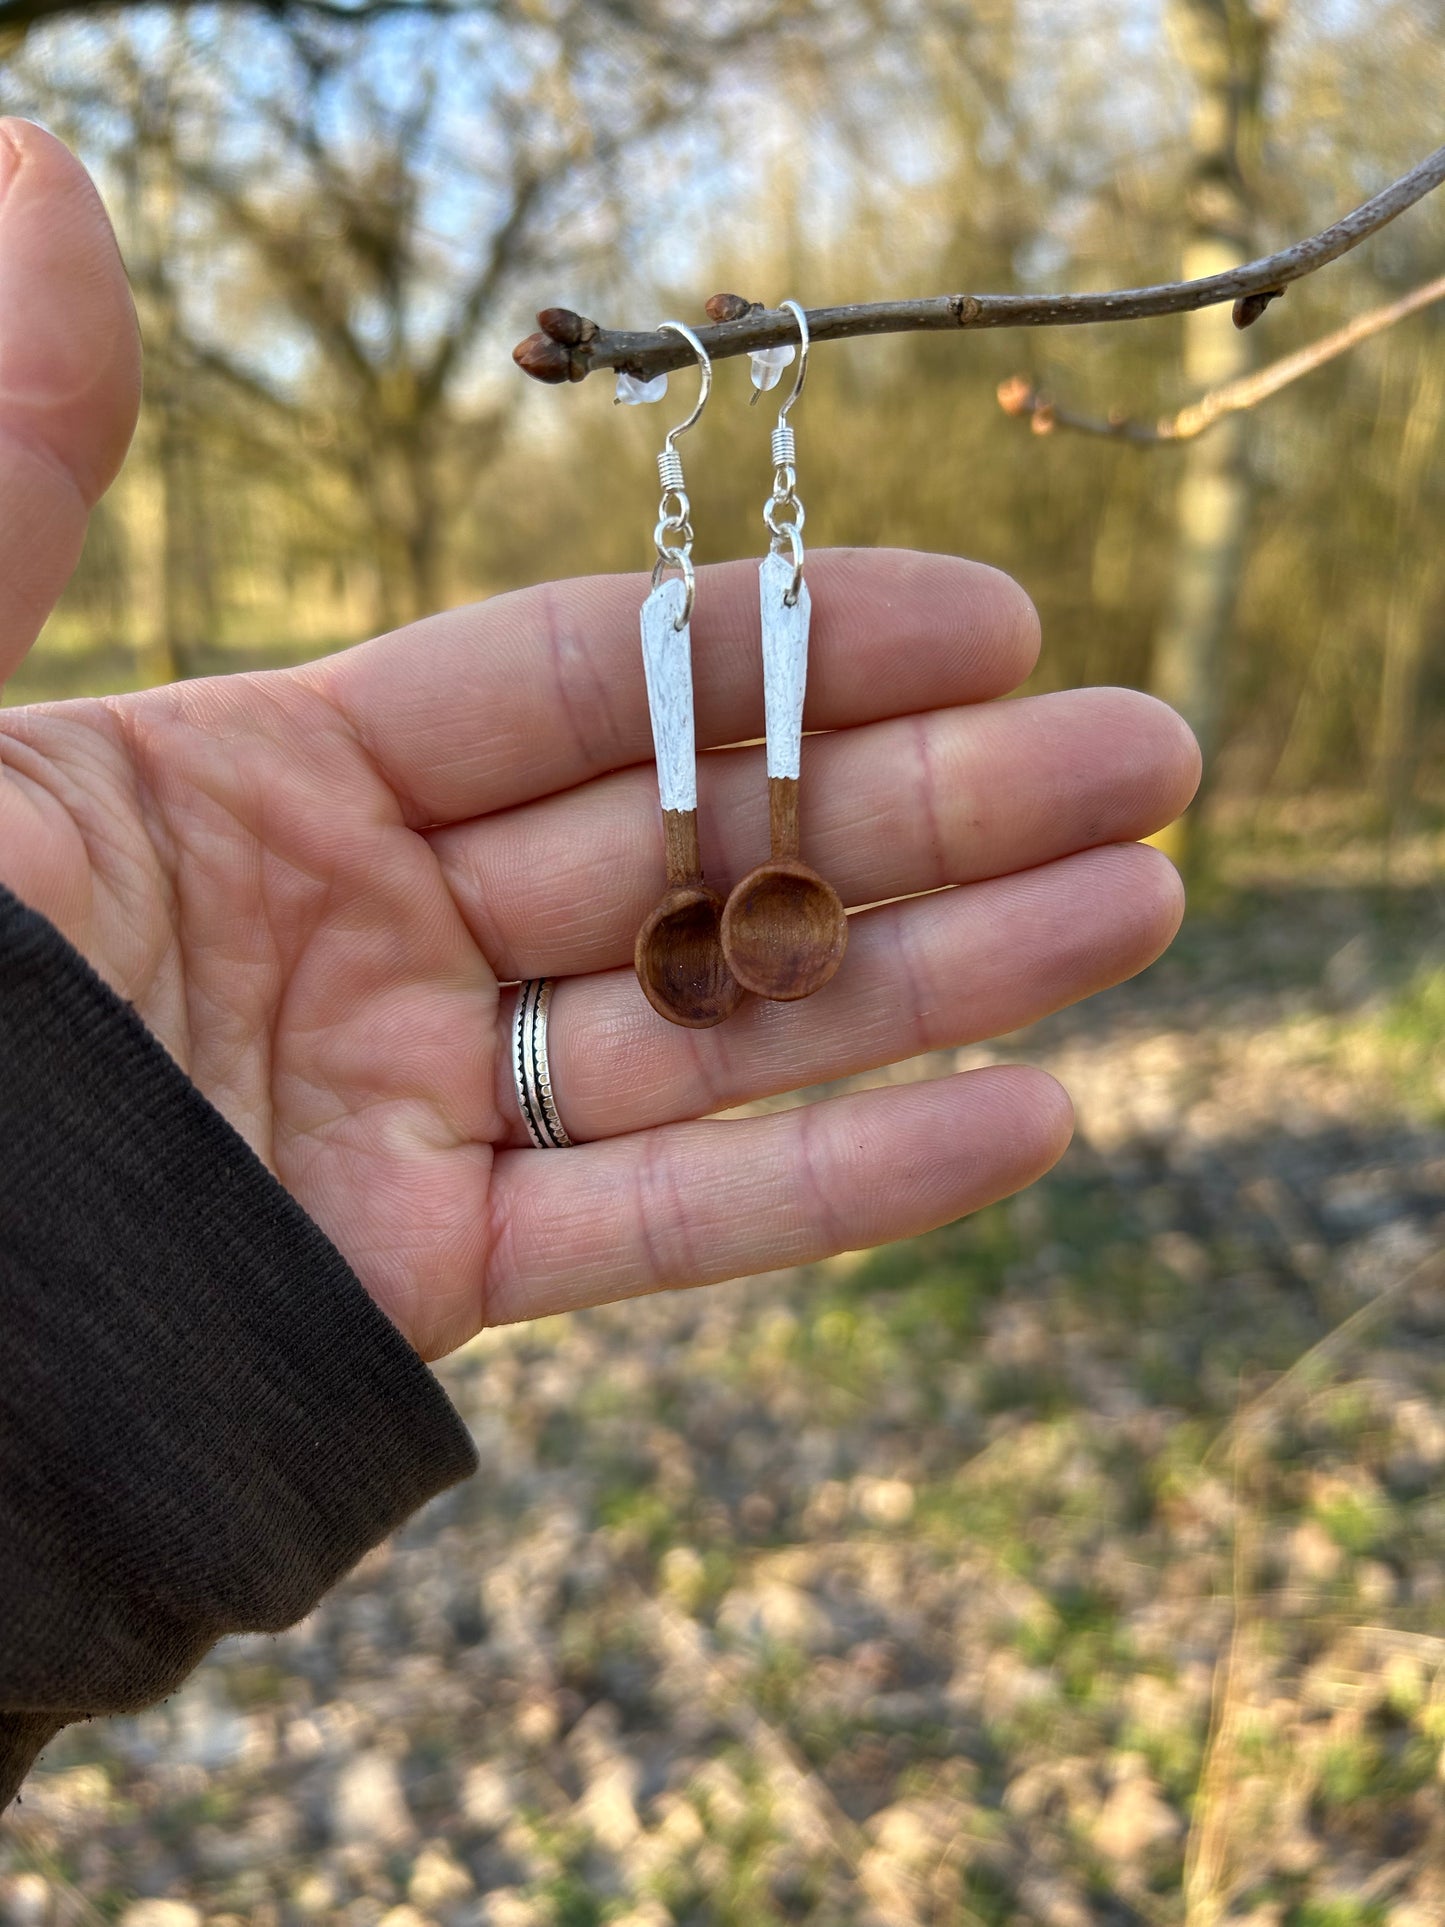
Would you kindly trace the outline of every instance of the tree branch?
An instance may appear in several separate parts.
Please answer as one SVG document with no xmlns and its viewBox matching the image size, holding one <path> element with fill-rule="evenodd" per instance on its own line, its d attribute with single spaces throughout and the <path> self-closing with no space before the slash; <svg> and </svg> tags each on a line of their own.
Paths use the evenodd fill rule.
<svg viewBox="0 0 1445 1927">
<path fill-rule="evenodd" d="M 1393 302 L 1369 311 L 1321 339 L 1246 376 L 1212 390 L 1174 414 L 1150 423 L 1115 414 L 1105 419 L 1078 414 L 1036 390 L 1024 376 L 1015 376 L 999 385 L 996 398 L 1006 414 L 1028 419 L 1034 433 L 1043 435 L 1057 428 L 1150 446 L 1193 439 L 1229 414 L 1247 410 L 1296 380 L 1331 361 L 1363 341 L 1445 297 L 1444 274 Z"/>
<path fill-rule="evenodd" d="M 1258 297 L 1270 295 L 1345 254 L 1445 181 L 1444 145 L 1375 196 L 1326 229 L 1279 252 L 1229 271 L 1191 281 L 1095 293 L 1043 295 L 959 294 L 808 310 L 808 325 L 813 342 L 906 331 L 952 331 L 1002 327 L 1086 324 L 1185 312 L 1228 301 L 1244 303 L 1243 326 L 1262 309 Z M 549 382 L 579 381 L 600 368 L 624 371 L 644 380 L 690 364 L 692 351 L 674 334 L 608 330 L 565 309 L 546 309 L 543 330 L 517 346 L 513 357 L 528 375 Z M 796 324 L 787 312 L 751 308 L 740 318 L 696 330 L 714 361 L 796 341 Z"/>
</svg>

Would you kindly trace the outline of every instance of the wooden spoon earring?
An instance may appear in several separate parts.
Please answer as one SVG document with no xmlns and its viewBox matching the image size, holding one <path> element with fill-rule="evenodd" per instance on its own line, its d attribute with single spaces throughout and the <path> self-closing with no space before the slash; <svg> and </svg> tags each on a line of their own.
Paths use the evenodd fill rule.
<svg viewBox="0 0 1445 1927">
<path fill-rule="evenodd" d="M 697 421 L 711 391 L 711 361 L 698 337 L 681 322 L 667 321 L 660 326 L 684 337 L 696 355 L 701 373 L 700 395 L 691 415 L 668 433 L 657 461 L 663 494 L 654 538 L 658 557 L 641 614 L 641 638 L 663 818 L 667 889 L 641 927 L 635 945 L 635 973 L 650 1004 L 666 1021 L 688 1028 L 707 1028 L 722 1022 L 736 1009 L 744 994 L 725 963 L 720 940 L 721 897 L 703 882 L 697 828 L 696 752 L 689 622 L 695 595 L 690 508 L 676 439 Z"/>
<path fill-rule="evenodd" d="M 824 986 L 838 969 L 847 946 L 847 919 L 837 892 L 799 857 L 799 775 L 810 612 L 809 592 L 803 577 L 803 507 L 797 493 L 795 435 L 786 417 L 803 389 L 810 341 L 805 313 L 795 301 L 781 304 L 795 316 L 801 333 L 798 375 L 771 435 L 775 485 L 763 512 L 770 539 L 770 551 L 760 564 L 760 608 L 765 697 L 771 860 L 746 875 L 728 897 L 721 923 L 722 948 L 732 975 L 743 988 L 769 1000 L 790 1001 L 807 997 Z"/>
</svg>

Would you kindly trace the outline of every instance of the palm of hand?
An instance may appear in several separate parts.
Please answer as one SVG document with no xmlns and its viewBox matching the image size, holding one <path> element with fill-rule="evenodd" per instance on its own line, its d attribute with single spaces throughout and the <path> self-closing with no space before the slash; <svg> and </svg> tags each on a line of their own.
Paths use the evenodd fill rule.
<svg viewBox="0 0 1445 1927">
<path fill-rule="evenodd" d="M 989 705 L 1029 671 L 1037 636 L 1027 598 L 995 572 L 955 560 L 884 552 L 817 557 L 810 727 L 804 782 L 810 855 L 854 906 L 904 898 L 856 916 L 847 965 L 829 989 L 804 1006 L 749 1005 L 723 1030 L 677 1033 L 649 1011 L 627 968 L 633 931 L 662 886 L 655 789 L 635 630 L 642 583 L 617 577 L 500 597 L 305 668 L 0 715 L 0 880 L 53 920 L 124 997 L 341 1249 L 369 1290 L 426 1356 L 460 1342 L 482 1323 L 781 1265 L 919 1230 L 1004 1194 L 1048 1167 L 1068 1139 L 1068 1104 L 1051 1080 L 1025 1069 L 980 1071 L 747 1121 L 695 1122 L 705 1113 L 1010 1028 L 1140 968 L 1169 940 L 1180 910 L 1172 870 L 1132 840 L 1171 818 L 1191 794 L 1197 767 L 1187 732 L 1160 706 L 1118 690 Z M 10 566 L 0 593 L 0 671 L 23 652 L 74 561 L 86 509 L 118 465 L 135 409 L 135 355 L 128 299 L 100 209 L 74 161 L 38 130 L 4 124 L 22 163 L 0 208 L 0 271 L 45 291 L 71 324 L 0 343 L 0 503 Z M 726 745 L 760 731 L 754 571 L 746 562 L 703 573 L 695 627 L 700 741 Z M 507 982 L 546 974 L 566 978 L 554 1005 L 552 1060 L 564 1120 L 583 1147 L 560 1155 L 530 1151 L 510 1091 Z M 715 881 L 744 870 L 765 847 L 766 797 L 760 754 L 736 749 L 707 759 L 703 839 Z"/>
<path fill-rule="evenodd" d="M 340 715 L 305 677 L 236 677 L 114 701 L 8 713 L 3 746 L 9 793 L 0 801 L 8 882 L 68 934 L 345 1253 L 391 1316 L 429 1353 L 460 1341 L 482 1320 L 491 1146 L 508 1135 L 497 1111 L 498 983 L 452 898 L 428 840 L 407 827 L 398 801 Z"/>
</svg>

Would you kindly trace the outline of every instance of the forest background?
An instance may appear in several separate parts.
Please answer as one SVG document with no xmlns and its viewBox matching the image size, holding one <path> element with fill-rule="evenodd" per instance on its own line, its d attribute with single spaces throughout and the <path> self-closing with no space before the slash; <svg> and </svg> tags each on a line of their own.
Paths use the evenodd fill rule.
<svg viewBox="0 0 1445 1927">
<path fill-rule="evenodd" d="M 1442 274 L 1445 194 L 1436 194 L 1237 332 L 1227 311 L 1112 325 L 867 339 L 819 347 L 796 419 L 810 542 L 914 545 L 975 555 L 1017 575 L 1044 619 L 1037 688 L 1119 680 L 1177 700 L 1207 743 L 1208 789 L 1184 858 L 1194 902 L 1177 948 L 1141 980 L 1011 1038 L 918 1060 L 892 1076 L 1019 1058 L 1055 1069 L 1076 1096 L 1080 1135 L 1061 1170 L 1028 1196 L 922 1241 L 746 1284 L 487 1335 L 443 1368 L 488 1472 L 428 1510 L 291 1635 L 227 1642 L 166 1708 L 71 1731 L 52 1748 L 0 1850 L 0 1916 L 15 1922 L 506 1927 L 811 1922 L 1436 1927 L 1445 1916 L 1445 1299 L 1445 782 L 1445 302 L 1429 307 L 1189 444 L 1139 447 L 1006 414 L 995 391 L 1016 374 L 1079 414 L 1151 419 Z M 76 578 L 7 702 L 302 660 L 437 607 L 557 575 L 649 565 L 655 450 L 690 376 L 659 409 L 614 409 L 609 377 L 543 389 L 509 360 L 543 305 L 643 328 L 727 288 L 767 303 L 1138 285 L 1212 271 L 1314 233 L 1440 143 L 1445 17 L 1437 0 L 313 0 L 176 7 L 0 0 L 0 107 L 45 121 L 92 167 L 117 226 L 147 337 L 147 401 L 127 469 L 99 510 Z M 760 552 L 771 400 L 750 411 L 745 362 L 725 363 L 688 457 L 701 560 Z"/>
<path fill-rule="evenodd" d="M 790 290 L 811 305 L 958 289 L 1010 291 L 1141 285 L 1251 259 L 1327 224 L 1436 144 L 1445 36 L 1430 4 L 1231 5 L 1077 4 L 755 0 L 727 7 L 568 3 L 387 9 L 355 26 L 328 8 L 54 9 L 27 30 L 11 25 L 2 99 L 70 136 L 102 182 L 135 283 L 148 345 L 147 410 L 125 478 L 100 509 L 82 568 L 14 700 L 70 678 L 91 689 L 321 651 L 433 608 L 553 575 L 645 563 L 658 424 L 648 411 L 614 413 L 605 378 L 575 392 L 537 391 L 507 357 L 537 307 L 557 301 L 618 326 L 692 317 L 719 287 L 772 303 Z M 1438 753 L 1445 694 L 1441 311 L 1427 311 L 1190 446 L 1145 450 L 1062 434 L 1038 441 L 996 407 L 996 384 L 1019 372 L 1080 411 L 1150 418 L 1433 277 L 1445 248 L 1445 204 L 1436 197 L 1331 269 L 1301 283 L 1245 336 L 1224 312 L 1106 326 L 853 342 L 819 354 L 801 431 L 811 539 L 958 549 L 1011 570 L 1039 602 L 1047 639 L 1039 686 L 1118 680 L 1182 697 L 1209 744 L 1215 794 L 1250 798 L 1350 789 L 1381 823 L 1408 814 Z M 764 435 L 740 365 L 726 367 L 690 467 L 703 556 L 752 553 L 766 474 Z M 1214 581 L 1205 634 L 1180 638 L 1180 556 L 1205 544 Z M 1225 508 L 1188 483 L 1191 465 L 1225 479 Z"/>
</svg>

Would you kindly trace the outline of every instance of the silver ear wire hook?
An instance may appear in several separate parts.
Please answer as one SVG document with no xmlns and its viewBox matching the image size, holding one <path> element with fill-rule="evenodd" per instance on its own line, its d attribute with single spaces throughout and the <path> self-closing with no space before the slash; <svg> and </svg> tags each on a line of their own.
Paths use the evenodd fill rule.
<svg viewBox="0 0 1445 1927">
<path fill-rule="evenodd" d="M 687 342 L 697 359 L 701 380 L 697 403 L 686 419 L 668 431 L 657 459 L 662 495 L 654 541 L 659 555 L 651 576 L 655 588 L 668 565 L 679 568 L 685 584 L 684 604 L 674 626 L 680 631 L 689 623 L 695 596 L 695 576 L 690 554 L 694 537 L 681 457 L 675 445 L 678 438 L 696 424 L 709 398 L 712 384 L 712 364 L 706 349 L 692 329 L 675 319 L 659 323 L 659 331 L 675 332 Z"/>
<path fill-rule="evenodd" d="M 696 424 L 709 398 L 712 382 L 712 364 L 708 352 L 695 332 L 684 323 L 674 320 L 666 320 L 659 324 L 659 331 L 671 331 L 682 337 L 691 348 L 697 360 L 701 378 L 699 395 L 694 409 L 684 421 L 668 431 L 665 441 L 665 448 L 673 448 L 676 438 Z"/>
<path fill-rule="evenodd" d="M 780 410 L 778 421 L 782 425 L 802 392 L 806 378 L 810 346 L 810 333 L 805 311 L 795 300 L 788 299 L 779 303 L 780 309 L 789 311 L 795 318 L 799 326 L 800 342 L 798 370 L 790 393 Z"/>
<path fill-rule="evenodd" d="M 807 372 L 810 338 L 806 314 L 797 302 L 788 298 L 778 305 L 796 318 L 800 336 L 799 366 L 790 394 L 782 406 L 770 437 L 775 484 L 763 511 L 773 553 L 790 553 L 793 565 L 792 582 L 783 600 L 790 609 L 797 604 L 803 578 L 804 552 L 801 532 L 806 514 L 797 492 L 795 432 L 786 418 L 802 392 Z"/>
</svg>

